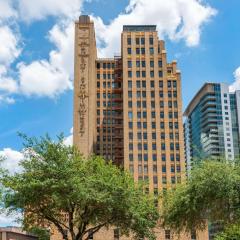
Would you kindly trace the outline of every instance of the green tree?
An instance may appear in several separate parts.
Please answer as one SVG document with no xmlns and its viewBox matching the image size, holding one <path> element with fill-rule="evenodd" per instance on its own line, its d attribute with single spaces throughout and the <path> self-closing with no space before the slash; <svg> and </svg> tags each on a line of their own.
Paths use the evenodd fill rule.
<svg viewBox="0 0 240 240">
<path fill-rule="evenodd" d="M 214 239 L 215 240 L 239 240 L 240 238 L 240 224 L 238 223 L 239 224 L 234 224 L 227 227 L 226 228 L 223 232 L 217 235 Z"/>
<path fill-rule="evenodd" d="M 86 159 L 78 151 L 75 147 L 67 146 L 64 145 L 62 136 L 60 136 L 57 142 L 52 141 L 48 136 L 40 138 L 29 138 L 23 135 L 24 139 L 25 158 L 21 163 L 23 171 L 12 176 L 8 174 L 3 175 L 1 181 L 6 190 L 4 197 L 5 206 L 8 212 L 15 211 L 22 211 L 24 214 L 23 224 L 27 229 L 41 224 L 53 226 L 62 234 L 63 239 L 80 240 L 85 239 L 88 234 L 97 232 L 103 227 L 115 226 L 121 230 L 121 234 L 127 235 L 131 232 L 136 238 L 145 237 L 151 239 L 155 239 L 153 229 L 157 222 L 159 215 L 154 203 L 154 197 L 148 195 L 143 192 L 143 186 L 137 185 L 130 174 L 118 168 L 110 162 L 106 163 L 103 158 L 96 156 L 92 156 Z"/>
<path fill-rule="evenodd" d="M 202 229 L 205 227 L 207 218 L 210 222 L 220 222 L 224 226 L 236 223 L 240 216 L 240 168 L 238 163 L 223 161 L 205 160 L 192 170 L 189 180 L 181 185 L 177 186 L 175 190 L 168 191 L 168 192 L 163 198 L 163 203 L 162 216 L 164 225 L 177 229 L 178 231 L 185 230 L 191 231 L 193 229 Z"/>
<path fill-rule="evenodd" d="M 38 237 L 38 240 L 50 240 L 50 232 L 46 229 L 42 227 L 30 226 L 32 227 L 28 227 L 26 230 L 30 233 Z"/>
</svg>

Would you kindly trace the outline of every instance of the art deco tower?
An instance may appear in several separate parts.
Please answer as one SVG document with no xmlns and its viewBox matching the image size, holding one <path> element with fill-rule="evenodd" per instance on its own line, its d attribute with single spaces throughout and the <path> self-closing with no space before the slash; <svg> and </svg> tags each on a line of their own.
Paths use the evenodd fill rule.
<svg viewBox="0 0 240 240">
<path fill-rule="evenodd" d="M 121 54 L 112 58 L 97 59 L 93 21 L 87 16 L 81 16 L 76 24 L 75 41 L 75 70 L 74 93 L 74 143 L 85 156 L 94 153 L 102 156 L 107 160 L 112 160 L 115 164 L 123 166 L 125 170 L 130 171 L 133 175 L 136 182 L 140 180 L 149 180 L 149 186 L 146 191 L 157 194 L 183 180 L 185 176 L 185 163 L 182 116 L 181 77 L 176 61 L 168 63 L 164 41 L 159 40 L 155 25 L 124 25 L 121 37 Z M 160 229 L 157 239 L 170 239 L 171 235 L 170 230 Z M 116 232 L 106 239 L 119 239 Z M 191 239 L 191 236 L 185 237 L 180 239 Z M 209 237 L 205 236 L 201 239 L 207 240 Z M 99 236 L 95 239 L 104 239 Z"/>
</svg>

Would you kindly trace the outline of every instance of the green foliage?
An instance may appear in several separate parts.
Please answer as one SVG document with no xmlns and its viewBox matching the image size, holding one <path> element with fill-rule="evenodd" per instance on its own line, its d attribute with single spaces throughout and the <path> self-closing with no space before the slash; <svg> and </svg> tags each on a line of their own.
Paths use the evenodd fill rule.
<svg viewBox="0 0 240 240">
<path fill-rule="evenodd" d="M 225 231 L 217 235 L 214 239 L 215 240 L 239 240 L 240 238 L 240 224 L 235 224 L 228 226 L 225 230 Z"/>
<path fill-rule="evenodd" d="M 28 232 L 38 237 L 38 240 L 50 240 L 50 235 L 49 231 L 44 228 L 38 227 L 31 227 L 25 230 L 29 231 Z"/>
<path fill-rule="evenodd" d="M 206 160 L 192 170 L 189 180 L 184 184 L 177 186 L 176 190 L 168 191 L 168 192 L 163 199 L 163 214 L 162 214 L 164 225 L 170 226 L 180 231 L 186 229 L 190 231 L 193 229 L 203 229 L 208 218 L 211 222 L 220 221 L 224 224 L 223 225 L 236 222 L 240 216 L 240 169 L 239 164 L 235 164 L 230 162 L 222 161 Z"/>
<path fill-rule="evenodd" d="M 7 189 L 4 196 L 5 205 L 8 211 L 22 210 L 25 214 L 23 225 L 27 228 L 37 225 L 35 223 L 54 225 L 62 235 L 64 239 L 80 240 L 90 232 L 95 232 L 104 227 L 114 226 L 120 228 L 123 234 L 133 233 L 136 238 L 143 237 L 154 239 L 154 235 L 152 230 L 155 226 L 159 216 L 154 204 L 154 197 L 144 194 L 143 190 L 143 186 L 137 186 L 130 174 L 121 170 L 110 162 L 106 163 L 103 158 L 96 156 L 92 156 L 87 159 L 82 156 L 75 147 L 65 146 L 63 142 L 63 136 L 60 136 L 57 142 L 53 142 L 48 136 L 38 139 L 24 137 L 25 156 L 21 164 L 23 171 L 13 176 L 6 174 L 2 179 L 2 183 Z M 67 222 L 65 214 L 68 216 Z"/>
</svg>

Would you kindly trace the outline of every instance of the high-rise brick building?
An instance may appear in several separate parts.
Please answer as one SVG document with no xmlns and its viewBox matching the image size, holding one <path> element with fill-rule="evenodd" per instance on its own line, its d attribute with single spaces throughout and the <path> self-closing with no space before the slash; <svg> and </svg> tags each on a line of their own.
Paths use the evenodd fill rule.
<svg viewBox="0 0 240 240">
<path fill-rule="evenodd" d="M 181 77 L 176 61 L 168 63 L 164 41 L 159 40 L 155 25 L 124 25 L 121 37 L 121 55 L 110 58 L 98 59 L 93 23 L 88 16 L 81 16 L 75 25 L 75 70 L 74 93 L 74 122 L 73 135 L 74 143 L 86 157 L 93 152 L 113 161 L 132 173 L 136 182 L 143 179 L 149 181 L 148 192 L 156 194 L 182 181 L 185 176 L 185 163 L 182 116 Z M 158 231 L 158 239 L 170 239 L 171 231 L 162 229 Z M 106 238 L 101 238 L 101 233 L 93 239 L 115 239 L 113 234 Z M 189 234 L 180 239 L 193 239 Z M 209 239 L 205 236 L 197 239 Z"/>
</svg>

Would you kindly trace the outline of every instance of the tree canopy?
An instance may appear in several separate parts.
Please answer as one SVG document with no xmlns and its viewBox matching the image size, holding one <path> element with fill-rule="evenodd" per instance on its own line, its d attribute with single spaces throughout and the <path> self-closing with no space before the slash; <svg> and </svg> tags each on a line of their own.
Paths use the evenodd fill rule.
<svg viewBox="0 0 240 240">
<path fill-rule="evenodd" d="M 205 160 L 193 169 L 189 178 L 188 181 L 176 187 L 176 189 L 170 190 L 163 198 L 163 203 L 162 216 L 164 225 L 174 228 L 179 231 L 183 230 L 202 229 L 206 227 L 206 218 L 211 222 L 220 222 L 224 226 L 228 226 L 237 222 L 240 216 L 240 165 L 236 162 L 219 161 L 209 160 Z"/>
<path fill-rule="evenodd" d="M 48 136 L 39 138 L 29 138 L 24 135 L 24 160 L 21 160 L 22 172 L 11 175 L 5 173 L 1 179 L 2 184 L 6 189 L 3 198 L 6 208 L 9 212 L 14 211 L 22 211 L 24 215 L 23 225 L 27 228 L 50 225 L 55 227 L 62 235 L 63 239 L 80 240 L 85 239 L 90 233 L 94 233 L 103 227 L 115 226 L 121 230 L 121 234 L 127 235 L 131 232 L 136 238 L 146 237 L 150 239 L 155 239 L 153 229 L 158 221 L 159 215 L 154 203 L 154 197 L 144 193 L 143 186 L 137 185 L 129 173 L 120 169 L 110 162 L 106 163 L 104 159 L 98 156 L 92 156 L 88 158 L 84 158 L 74 146 L 65 146 L 61 135 L 55 143 Z"/>
</svg>

